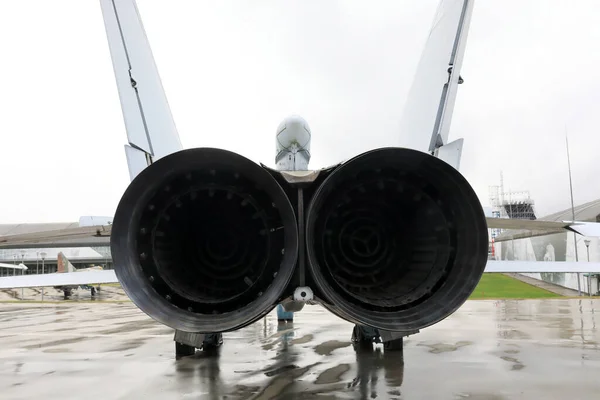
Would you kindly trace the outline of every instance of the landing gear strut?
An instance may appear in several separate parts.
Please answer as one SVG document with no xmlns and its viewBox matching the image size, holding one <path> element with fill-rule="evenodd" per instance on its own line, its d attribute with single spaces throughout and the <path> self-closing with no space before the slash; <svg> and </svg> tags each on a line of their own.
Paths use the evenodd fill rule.
<svg viewBox="0 0 600 400">
<path fill-rule="evenodd" d="M 175 342 L 175 350 L 176 358 L 177 358 L 194 355 L 195 353 L 196 347 L 177 342 Z"/>
<path fill-rule="evenodd" d="M 68 288 L 65 288 L 64 290 L 63 288 L 64 300 L 68 300 L 69 298 L 72 294 L 72 289 Z"/>
<path fill-rule="evenodd" d="M 403 352 L 403 337 L 400 338 L 385 342 L 383 342 L 383 346 L 385 351 L 390 351 Z"/>
<path fill-rule="evenodd" d="M 368 347 L 372 347 L 373 344 L 381 343 L 380 335 L 378 330 L 369 326 L 355 325 L 353 329 L 352 334 L 351 341 L 355 347 L 363 348 Z"/>
<path fill-rule="evenodd" d="M 201 349 L 206 352 L 209 351 L 213 351 L 219 348 L 223 343 L 223 338 L 222 333 L 209 333 L 205 334 L 184 332 L 176 330 L 174 339 L 175 343 L 175 354 L 177 359 L 181 357 L 189 356 L 195 354 L 196 349 Z"/>
<path fill-rule="evenodd" d="M 359 348 L 372 347 L 373 344 L 382 343 L 385 351 L 394 351 L 403 352 L 403 341 L 404 335 L 400 334 L 391 334 L 386 332 L 382 335 L 378 329 L 367 326 L 359 325 L 355 325 L 353 329 L 351 340 L 355 348 Z"/>
</svg>

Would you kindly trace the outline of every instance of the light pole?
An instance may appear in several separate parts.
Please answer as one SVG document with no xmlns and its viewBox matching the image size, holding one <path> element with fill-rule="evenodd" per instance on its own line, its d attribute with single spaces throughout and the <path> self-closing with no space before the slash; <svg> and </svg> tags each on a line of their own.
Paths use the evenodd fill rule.
<svg viewBox="0 0 600 400">
<path fill-rule="evenodd" d="M 39 274 L 39 251 L 36 251 L 36 274 Z"/>
<path fill-rule="evenodd" d="M 589 246 L 591 242 L 590 239 L 584 239 L 584 244 L 586 245 L 587 251 L 587 261 L 590 262 L 589 253 Z"/>
<path fill-rule="evenodd" d="M 566 130 L 566 126 L 565 128 L 566 150 L 567 154 L 568 170 L 570 190 L 571 207 L 572 215 L 572 221 L 575 222 L 575 212 L 573 194 L 570 159 L 568 141 L 568 136 Z M 574 245 L 575 261 L 577 262 L 579 261 L 578 257 L 577 240 L 577 234 L 573 231 Z M 580 274 L 581 273 L 577 272 L 578 288 L 578 296 L 581 296 L 581 291 Z"/>
<path fill-rule="evenodd" d="M 40 255 L 42 260 L 42 274 L 44 274 L 44 264 L 47 253 L 43 251 L 39 253 L 41 254 Z"/>
<path fill-rule="evenodd" d="M 589 246 L 591 241 L 588 239 L 584 239 L 584 243 L 586 246 L 587 255 L 587 259 L 588 263 L 590 262 L 589 251 Z M 589 296 L 592 296 L 591 283 L 591 275 L 588 271 L 587 277 L 588 285 L 588 290 Z"/>
<path fill-rule="evenodd" d="M 24 264 L 24 259 L 26 252 L 25 250 L 22 250 L 20 251 L 21 255 L 21 264 L 25 265 Z"/>
<path fill-rule="evenodd" d="M 22 250 L 20 251 L 21 255 L 21 266 L 25 267 L 24 261 L 25 253 L 27 252 L 24 250 Z M 21 298 L 23 301 L 24 297 L 24 288 L 21 288 Z M 20 270 L 22 271 L 21 275 L 24 275 L 25 273 L 25 269 Z"/>
<path fill-rule="evenodd" d="M 47 254 L 46 252 L 41 252 L 40 255 L 42 259 L 42 274 L 44 274 L 44 266 L 45 258 Z M 42 287 L 41 298 L 42 296 L 42 302 L 44 299 L 44 287 Z"/>
</svg>

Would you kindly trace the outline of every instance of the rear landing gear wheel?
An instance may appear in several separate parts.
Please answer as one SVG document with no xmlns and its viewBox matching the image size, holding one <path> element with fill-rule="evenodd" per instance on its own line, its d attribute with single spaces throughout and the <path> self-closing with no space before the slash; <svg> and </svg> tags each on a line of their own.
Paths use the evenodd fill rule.
<svg viewBox="0 0 600 400">
<path fill-rule="evenodd" d="M 208 333 L 210 334 L 206 334 L 205 338 L 204 338 L 202 350 L 205 351 L 213 351 L 220 347 L 223 343 L 223 338 L 222 333 Z"/>
<path fill-rule="evenodd" d="M 351 340 L 355 349 L 373 349 L 373 343 L 380 343 L 380 338 L 378 330 L 367 326 L 355 325 L 353 329 Z"/>
<path fill-rule="evenodd" d="M 395 339 L 391 341 L 385 342 L 384 343 L 384 351 L 404 352 L 403 351 L 403 338 L 401 337 L 402 338 Z"/>
<path fill-rule="evenodd" d="M 175 342 L 175 352 L 176 358 L 177 358 L 194 355 L 196 350 L 195 347 L 184 344 L 183 343 Z"/>
</svg>

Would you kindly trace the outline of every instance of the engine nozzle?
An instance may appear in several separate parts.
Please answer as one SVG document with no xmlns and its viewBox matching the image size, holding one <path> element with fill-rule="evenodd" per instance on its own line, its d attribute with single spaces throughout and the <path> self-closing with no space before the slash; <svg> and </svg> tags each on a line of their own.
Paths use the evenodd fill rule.
<svg viewBox="0 0 600 400">
<path fill-rule="evenodd" d="M 469 296 L 477 284 L 485 268 L 487 257 L 487 227 L 483 211 L 475 193 L 464 177 L 447 163 L 422 152 L 400 148 L 383 148 L 364 153 L 343 164 L 326 179 L 315 193 L 308 210 L 306 239 L 309 267 L 317 285 L 332 312 L 350 321 L 386 330 L 399 331 L 414 331 L 440 321 L 456 310 Z"/>
<path fill-rule="evenodd" d="M 272 309 L 292 276 L 297 254 L 298 240 L 295 213 L 282 188 L 266 170 L 240 155 L 220 149 L 198 148 L 177 152 L 161 159 L 144 170 L 133 180 L 120 201 L 112 226 L 111 247 L 116 273 L 126 293 L 139 308 L 158 321 L 176 329 L 192 332 L 220 332 L 239 328 L 256 320 Z"/>
</svg>

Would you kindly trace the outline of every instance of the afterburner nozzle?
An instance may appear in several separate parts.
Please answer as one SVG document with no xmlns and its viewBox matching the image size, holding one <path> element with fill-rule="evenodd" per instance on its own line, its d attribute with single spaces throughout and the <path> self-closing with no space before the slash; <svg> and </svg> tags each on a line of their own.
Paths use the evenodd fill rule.
<svg viewBox="0 0 600 400">
<path fill-rule="evenodd" d="M 116 274 L 126 293 L 139 308 L 158 321 L 178 330 L 193 332 L 221 332 L 239 328 L 260 318 L 274 307 L 293 274 L 298 250 L 297 224 L 294 211 L 284 191 L 266 170 L 240 155 L 220 149 L 198 148 L 181 151 L 160 159 L 140 173 L 130 184 L 119 203 L 112 227 L 111 248 Z"/>
<path fill-rule="evenodd" d="M 485 216 L 476 194 L 463 176 L 448 164 L 428 154 L 404 148 L 383 148 L 364 153 L 346 162 L 329 175 L 315 193 L 308 209 L 306 236 L 309 267 L 319 291 L 331 311 L 348 320 L 381 329 L 395 331 L 414 331 L 440 321 L 455 311 L 471 294 L 483 273 L 487 260 L 488 243 Z"/>
</svg>

